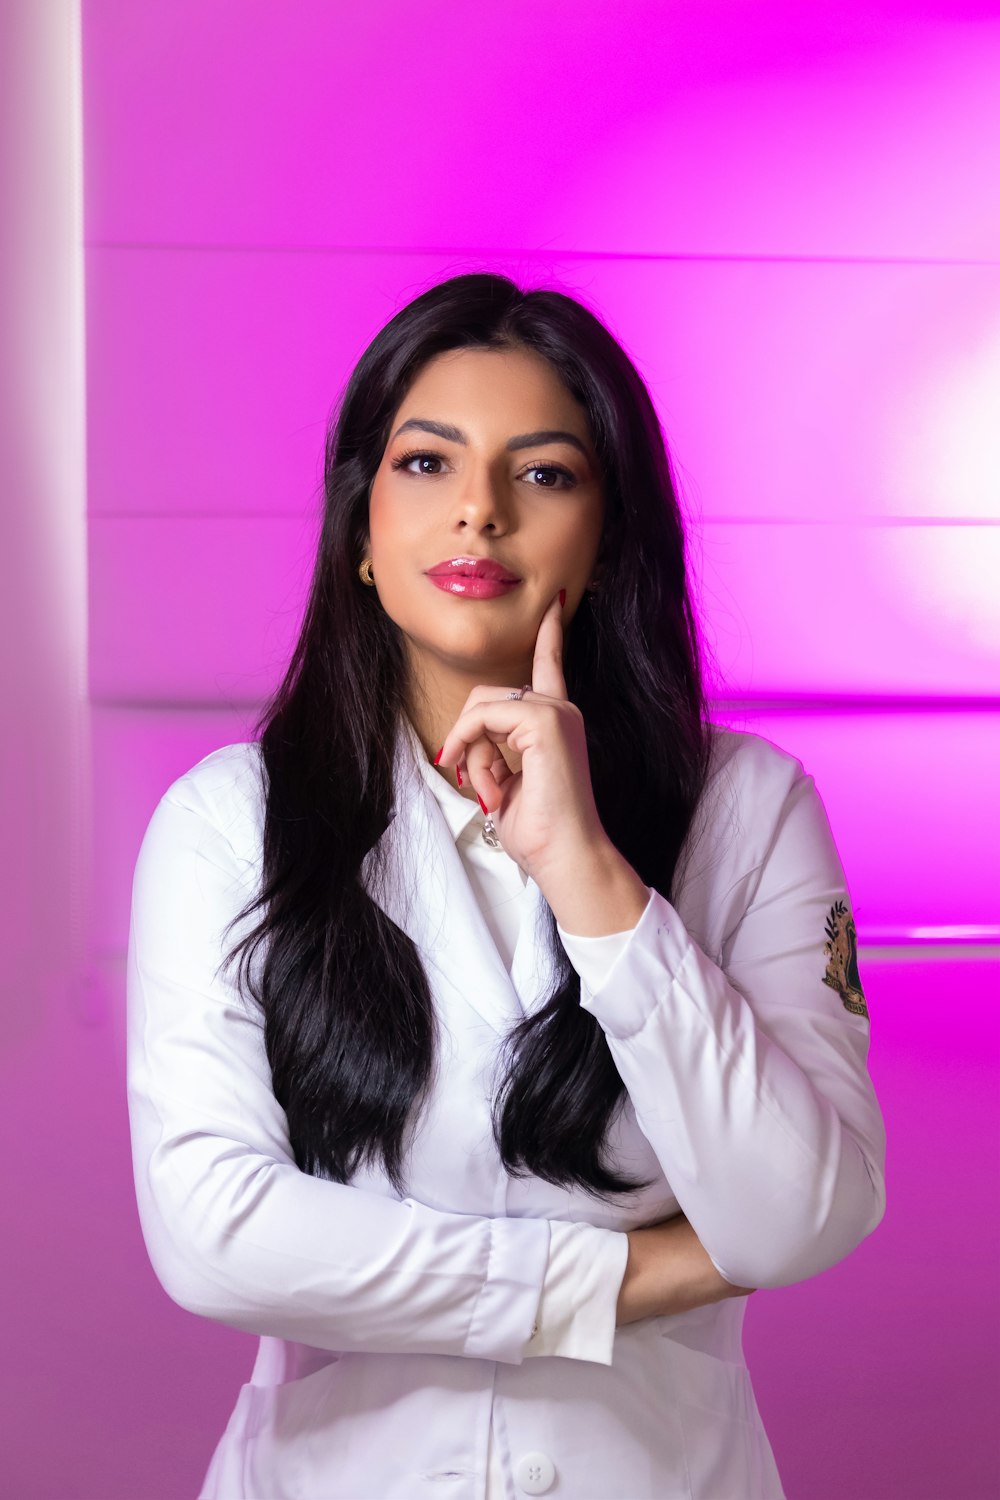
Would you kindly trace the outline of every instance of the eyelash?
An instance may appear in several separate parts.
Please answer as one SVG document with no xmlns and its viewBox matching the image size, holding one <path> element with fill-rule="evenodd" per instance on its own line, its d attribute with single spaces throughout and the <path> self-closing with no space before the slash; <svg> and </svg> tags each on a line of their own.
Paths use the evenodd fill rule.
<svg viewBox="0 0 1000 1500">
<path fill-rule="evenodd" d="M 428 458 L 441 460 L 443 456 L 438 453 L 427 450 L 413 450 L 400 455 L 392 460 L 391 466 L 393 470 L 403 469 L 416 458 Z M 569 485 L 575 485 L 577 481 L 573 473 L 561 465 L 553 463 L 536 464 L 528 465 L 524 472 L 549 471 L 559 474 L 567 480 Z M 533 486 L 542 489 L 556 488 L 552 486 L 540 486 Z M 426 475 L 422 477 L 438 477 L 435 475 Z"/>
</svg>

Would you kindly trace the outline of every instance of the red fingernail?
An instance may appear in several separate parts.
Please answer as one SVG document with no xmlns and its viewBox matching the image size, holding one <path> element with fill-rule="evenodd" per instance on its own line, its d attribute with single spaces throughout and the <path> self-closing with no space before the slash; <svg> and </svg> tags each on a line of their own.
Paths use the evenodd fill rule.
<svg viewBox="0 0 1000 1500">
<path fill-rule="evenodd" d="M 566 596 L 566 592 L 565 587 L 559 591 L 559 595 L 560 605 L 563 606 L 565 605 Z"/>
<path fill-rule="evenodd" d="M 485 816 L 489 816 L 489 813 L 485 803 L 479 794 L 477 792 L 477 798 L 479 802 L 483 812 Z"/>
<path fill-rule="evenodd" d="M 456 774 L 459 788 L 463 785 L 463 780 L 460 768 L 456 767 Z"/>
<path fill-rule="evenodd" d="M 443 744 L 437 753 L 434 759 L 434 764 L 437 765 L 443 752 Z"/>
</svg>

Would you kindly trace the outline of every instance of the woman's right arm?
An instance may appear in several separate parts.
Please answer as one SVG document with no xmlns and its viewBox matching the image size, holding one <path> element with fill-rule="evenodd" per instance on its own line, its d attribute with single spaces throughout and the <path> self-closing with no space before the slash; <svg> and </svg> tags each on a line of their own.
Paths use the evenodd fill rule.
<svg viewBox="0 0 1000 1500">
<path fill-rule="evenodd" d="M 652 1316 L 668 1316 L 731 1297 L 750 1295 L 756 1289 L 737 1286 L 725 1280 L 717 1270 L 685 1215 L 679 1214 L 661 1223 L 628 1231 L 628 1258 L 617 1301 L 617 1327 Z"/>
<path fill-rule="evenodd" d="M 332 1350 L 442 1353 L 520 1363 L 530 1339 L 546 1271 L 550 1233 L 549 1220 L 453 1214 L 304 1174 L 295 1164 L 285 1116 L 272 1091 L 259 1008 L 241 999 L 231 979 L 217 975 L 223 926 L 251 895 L 253 871 L 216 825 L 196 786 L 183 777 L 161 799 L 144 834 L 133 881 L 127 984 L 127 1082 L 135 1181 L 141 1226 L 154 1270 L 169 1295 L 186 1309 L 243 1330 L 281 1337 Z"/>
</svg>

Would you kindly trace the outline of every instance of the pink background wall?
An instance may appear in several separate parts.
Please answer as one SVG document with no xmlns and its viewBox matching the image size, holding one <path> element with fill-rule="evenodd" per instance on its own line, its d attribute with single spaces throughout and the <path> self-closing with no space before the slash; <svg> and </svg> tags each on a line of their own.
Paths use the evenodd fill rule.
<svg viewBox="0 0 1000 1500">
<path fill-rule="evenodd" d="M 93 751 L 92 979 L 85 999 L 26 1026 L 2 1056 L 7 1110 L 32 1149 L 11 1157 L 11 1329 L 20 1354 L 8 1367 L 4 1446 L 24 1500 L 171 1500 L 194 1493 L 251 1360 L 254 1342 L 169 1304 L 145 1259 L 132 1199 L 123 1087 L 123 976 L 131 873 L 144 826 L 167 783 L 212 748 L 241 738 L 294 638 L 315 539 L 323 423 L 355 359 L 398 306 L 442 276 L 484 267 L 581 295 L 623 341 L 650 385 L 681 473 L 720 720 L 764 734 L 803 759 L 826 801 L 851 884 L 872 1022 L 871 1070 L 888 1120 L 888 1212 L 878 1232 L 838 1268 L 747 1307 L 747 1354 L 789 1500 L 978 1500 L 1000 1489 L 995 1417 L 1000 1396 L 998 1030 L 1000 987 L 1000 147 L 1000 6 L 970 3 L 871 3 L 818 8 L 770 0 L 619 0 L 613 5 L 510 0 L 502 7 L 213 0 L 82 0 L 82 49 L 87 438 L 88 691 Z"/>
</svg>

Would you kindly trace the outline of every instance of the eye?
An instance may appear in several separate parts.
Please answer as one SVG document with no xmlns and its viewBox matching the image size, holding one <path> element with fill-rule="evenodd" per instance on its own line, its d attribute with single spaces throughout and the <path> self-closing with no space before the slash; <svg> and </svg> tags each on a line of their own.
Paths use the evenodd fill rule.
<svg viewBox="0 0 1000 1500">
<path fill-rule="evenodd" d="M 524 473 L 548 476 L 532 487 L 549 488 L 572 487 L 577 483 L 575 477 L 570 471 L 559 465 L 551 464 L 531 465 Z M 566 482 L 561 487 L 557 482 L 560 478 Z"/>
<path fill-rule="evenodd" d="M 426 467 L 430 465 L 443 465 L 445 461 L 441 454 L 428 450 L 410 450 L 399 455 L 390 462 L 393 471 L 406 470 L 414 474 L 435 477 L 442 472 L 441 468 Z M 533 475 L 543 476 L 530 487 L 554 489 L 574 487 L 578 481 L 571 471 L 558 464 L 535 464 L 522 471 L 521 478 Z M 410 468 L 417 463 L 418 469 Z"/>
<path fill-rule="evenodd" d="M 432 463 L 442 463 L 442 456 L 433 452 L 420 450 L 403 453 L 392 460 L 391 467 L 394 471 L 409 468 L 409 465 L 416 461 Z M 422 473 L 432 476 L 439 471 L 435 470 L 421 469 L 411 472 Z"/>
</svg>

